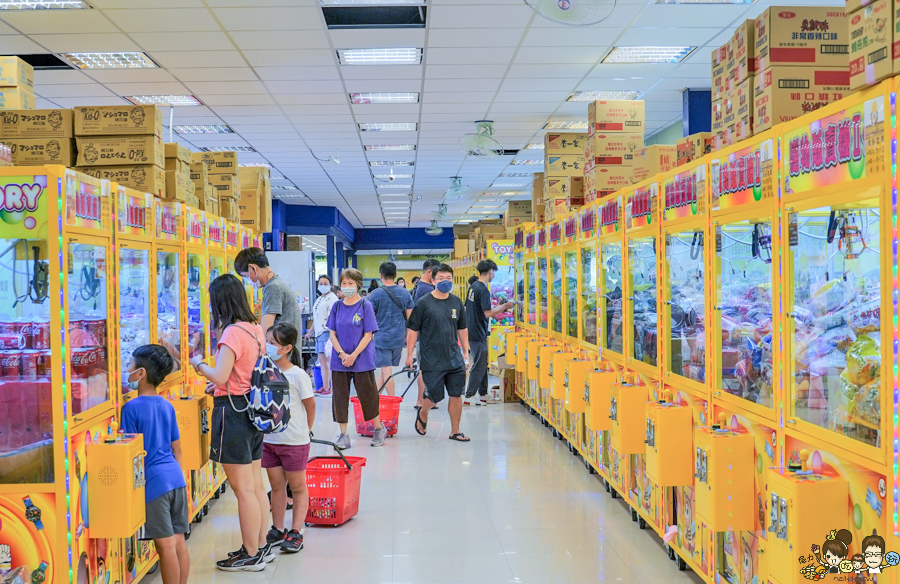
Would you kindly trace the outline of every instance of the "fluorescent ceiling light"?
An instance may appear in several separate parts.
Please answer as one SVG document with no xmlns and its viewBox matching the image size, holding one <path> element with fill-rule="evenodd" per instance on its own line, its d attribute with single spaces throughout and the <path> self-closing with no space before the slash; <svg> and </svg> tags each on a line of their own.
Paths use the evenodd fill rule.
<svg viewBox="0 0 900 584">
<path fill-rule="evenodd" d="M 544 125 L 542 129 L 587 129 L 589 124 L 585 121 L 555 121 L 553 122 L 549 122 Z"/>
<path fill-rule="evenodd" d="M 656 0 L 655 4 L 752 4 L 757 0 Z"/>
<path fill-rule="evenodd" d="M 384 132 L 397 131 L 417 131 L 417 123 L 359 123 L 358 126 L 360 131 L 365 132 L 376 132 L 380 131 Z"/>
<path fill-rule="evenodd" d="M 416 162 L 412 161 L 369 161 L 369 167 L 396 166 L 414 166 Z"/>
<path fill-rule="evenodd" d="M 89 9 L 93 7 L 79 0 L 61 0 L 49 1 L 27 0 L 0 0 L 0 10 L 49 10 L 72 9 Z"/>
<path fill-rule="evenodd" d="M 576 102 L 602 100 L 633 100 L 641 93 L 638 91 L 576 91 L 568 96 L 567 101 Z"/>
<path fill-rule="evenodd" d="M 135 96 L 124 96 L 125 99 L 136 105 L 178 106 L 199 106 L 203 105 L 197 98 L 192 95 L 137 95 Z"/>
<path fill-rule="evenodd" d="M 643 47 L 614 47 L 603 60 L 602 63 L 678 63 L 688 56 L 697 47 L 685 46 L 665 46 L 661 47 L 651 46 L 645 46 Z"/>
<path fill-rule="evenodd" d="M 252 147 L 244 146 L 215 146 L 213 147 L 201 147 L 199 151 L 208 152 L 240 152 L 238 153 L 257 152 Z"/>
<path fill-rule="evenodd" d="M 377 185 L 377 189 L 411 189 L 413 185 L 409 184 L 388 184 L 384 185 Z"/>
<path fill-rule="evenodd" d="M 545 147 L 543 143 L 530 143 L 526 145 L 524 149 L 528 149 L 543 150 Z"/>
<path fill-rule="evenodd" d="M 498 196 L 509 197 L 518 195 L 523 193 L 520 191 L 502 191 L 504 192 L 489 193 L 493 196 Z"/>
<path fill-rule="evenodd" d="M 378 192 L 378 198 L 391 198 L 402 197 L 409 198 L 410 193 L 390 193 Z"/>
<path fill-rule="evenodd" d="M 490 188 L 499 188 L 522 187 L 526 185 L 523 183 L 493 183 Z"/>
<path fill-rule="evenodd" d="M 403 5 L 425 5 L 425 0 L 320 0 L 320 4 L 323 6 L 380 6 Z"/>
<path fill-rule="evenodd" d="M 400 145 L 365 145 L 365 151 L 412 151 L 416 150 L 416 145 L 410 144 L 404 144 Z"/>
<path fill-rule="evenodd" d="M 233 133 L 233 131 L 228 125 L 177 125 L 172 127 L 174 132 L 180 134 L 218 134 Z"/>
<path fill-rule="evenodd" d="M 517 160 L 513 160 L 510 165 L 532 165 L 543 164 L 544 162 L 543 160 L 527 159 L 521 159 Z"/>
<path fill-rule="evenodd" d="M 422 62 L 423 48 L 371 48 L 369 49 L 338 49 L 337 54 L 341 65 L 365 65 L 388 64 L 419 64 Z"/>
<path fill-rule="evenodd" d="M 409 179 L 414 176 L 411 174 L 375 174 L 374 177 L 378 179 L 382 179 L 387 180 L 392 176 L 396 179 Z"/>
<path fill-rule="evenodd" d="M 155 68 L 159 66 L 143 52 L 99 52 L 95 53 L 62 53 L 57 55 L 77 69 L 113 69 L 136 68 Z"/>
<path fill-rule="evenodd" d="M 495 205 L 474 205 L 470 208 L 475 209 L 495 209 L 500 206 L 499 205 L 499 204 Z"/>
<path fill-rule="evenodd" d="M 525 178 L 533 178 L 533 173 L 518 172 L 513 173 L 503 173 L 499 176 L 510 178 L 514 177 Z"/>
<path fill-rule="evenodd" d="M 482 199 L 478 199 L 478 202 L 495 202 L 499 204 L 507 202 L 506 199 L 480 198 Z"/>
<path fill-rule="evenodd" d="M 281 190 L 285 191 L 300 190 L 298 187 L 291 185 L 271 185 L 271 189 L 274 190 Z"/>
<path fill-rule="evenodd" d="M 250 163 L 240 163 L 239 166 L 242 167 L 259 167 L 272 169 L 273 168 L 271 164 L 263 162 L 252 162 Z"/>
<path fill-rule="evenodd" d="M 365 92 L 363 93 L 350 93 L 350 99 L 352 104 L 371 104 L 394 103 L 419 103 L 419 93 L 405 92 Z"/>
</svg>

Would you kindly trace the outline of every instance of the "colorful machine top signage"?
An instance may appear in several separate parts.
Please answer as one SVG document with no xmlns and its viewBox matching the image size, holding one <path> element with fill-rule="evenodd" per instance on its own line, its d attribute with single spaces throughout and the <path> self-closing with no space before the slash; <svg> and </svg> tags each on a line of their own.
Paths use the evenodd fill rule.
<svg viewBox="0 0 900 584">
<path fill-rule="evenodd" d="M 658 203 L 658 191 L 657 183 L 653 182 L 647 186 L 633 189 L 635 190 L 628 196 L 625 210 L 626 220 L 626 229 L 639 228 L 648 226 L 653 224 L 657 213 Z"/>
<path fill-rule="evenodd" d="M 693 217 L 705 213 L 706 191 L 706 164 L 699 164 L 693 168 L 670 176 L 662 180 L 662 189 L 664 193 L 664 203 L 663 222 Z"/>
<path fill-rule="evenodd" d="M 729 154 L 725 157 L 712 159 L 710 165 L 712 200 L 712 211 L 731 209 L 758 201 L 772 199 L 775 195 L 772 181 L 774 170 L 774 140 L 770 138 Z"/>
<path fill-rule="evenodd" d="M 145 236 L 149 235 L 150 219 L 152 215 L 152 209 L 153 195 L 129 189 L 120 185 L 117 191 L 117 225 L 118 233 L 128 235 Z"/>
</svg>

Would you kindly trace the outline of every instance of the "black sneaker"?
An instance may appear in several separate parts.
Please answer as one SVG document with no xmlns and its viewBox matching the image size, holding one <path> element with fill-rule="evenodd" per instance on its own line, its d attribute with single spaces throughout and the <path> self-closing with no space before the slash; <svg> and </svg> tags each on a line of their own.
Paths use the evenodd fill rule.
<svg viewBox="0 0 900 584">
<path fill-rule="evenodd" d="M 268 532 L 266 538 L 267 544 L 274 544 L 283 541 L 287 533 L 287 529 L 279 530 L 273 526 Z"/>
<path fill-rule="evenodd" d="M 258 553 L 263 559 L 265 563 L 270 563 L 274 561 L 277 557 L 273 550 L 276 547 L 280 544 L 282 540 L 277 541 L 279 542 L 269 543 L 259 549 Z"/>
<path fill-rule="evenodd" d="M 259 552 L 256 556 L 249 556 L 246 551 L 242 550 L 241 552 L 224 560 L 216 562 L 216 567 L 221 570 L 233 572 L 238 571 L 261 571 L 265 569 L 266 564 Z"/>
<path fill-rule="evenodd" d="M 296 530 L 290 530 L 281 544 L 281 552 L 290 553 L 295 553 L 303 549 L 303 535 Z"/>
</svg>

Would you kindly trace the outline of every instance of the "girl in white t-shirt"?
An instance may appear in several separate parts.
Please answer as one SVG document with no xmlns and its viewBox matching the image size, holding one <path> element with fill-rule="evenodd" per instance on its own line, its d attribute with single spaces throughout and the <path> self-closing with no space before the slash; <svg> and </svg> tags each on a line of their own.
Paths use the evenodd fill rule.
<svg viewBox="0 0 900 584">
<path fill-rule="evenodd" d="M 267 354 L 283 372 L 290 385 L 290 420 L 284 432 L 264 435 L 262 467 L 266 469 L 272 490 L 271 503 L 273 525 L 267 536 L 267 542 L 280 543 L 281 552 L 296 553 L 303 548 L 303 527 L 309 504 L 309 493 L 306 481 L 306 471 L 310 447 L 310 430 L 314 422 L 316 406 L 311 380 L 300 364 L 300 354 L 296 347 L 298 332 L 293 325 L 283 322 L 273 325 L 268 331 L 266 337 Z M 287 506 L 287 484 L 291 487 L 293 498 L 292 529 L 286 530 L 284 523 Z"/>
</svg>

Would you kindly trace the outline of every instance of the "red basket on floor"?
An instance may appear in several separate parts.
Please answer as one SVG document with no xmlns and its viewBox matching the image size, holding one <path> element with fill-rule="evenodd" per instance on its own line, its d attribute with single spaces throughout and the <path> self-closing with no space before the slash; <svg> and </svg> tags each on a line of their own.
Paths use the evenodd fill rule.
<svg viewBox="0 0 900 584">
<path fill-rule="evenodd" d="M 397 434 L 398 430 L 400 405 L 404 398 L 400 396 L 394 396 L 380 395 L 379 411 L 380 417 L 384 427 L 388 429 L 387 436 L 393 436 Z M 352 402 L 357 433 L 362 436 L 373 436 L 375 428 L 373 421 L 366 422 L 362 410 L 358 397 L 351 397 L 350 401 Z"/>
<path fill-rule="evenodd" d="M 340 526 L 358 513 L 361 475 L 362 468 L 366 463 L 366 459 L 361 457 L 346 457 L 347 464 L 339 457 L 317 457 L 310 460 L 307 467 L 307 484 L 309 491 L 309 507 L 305 521 L 308 524 Z"/>
</svg>

